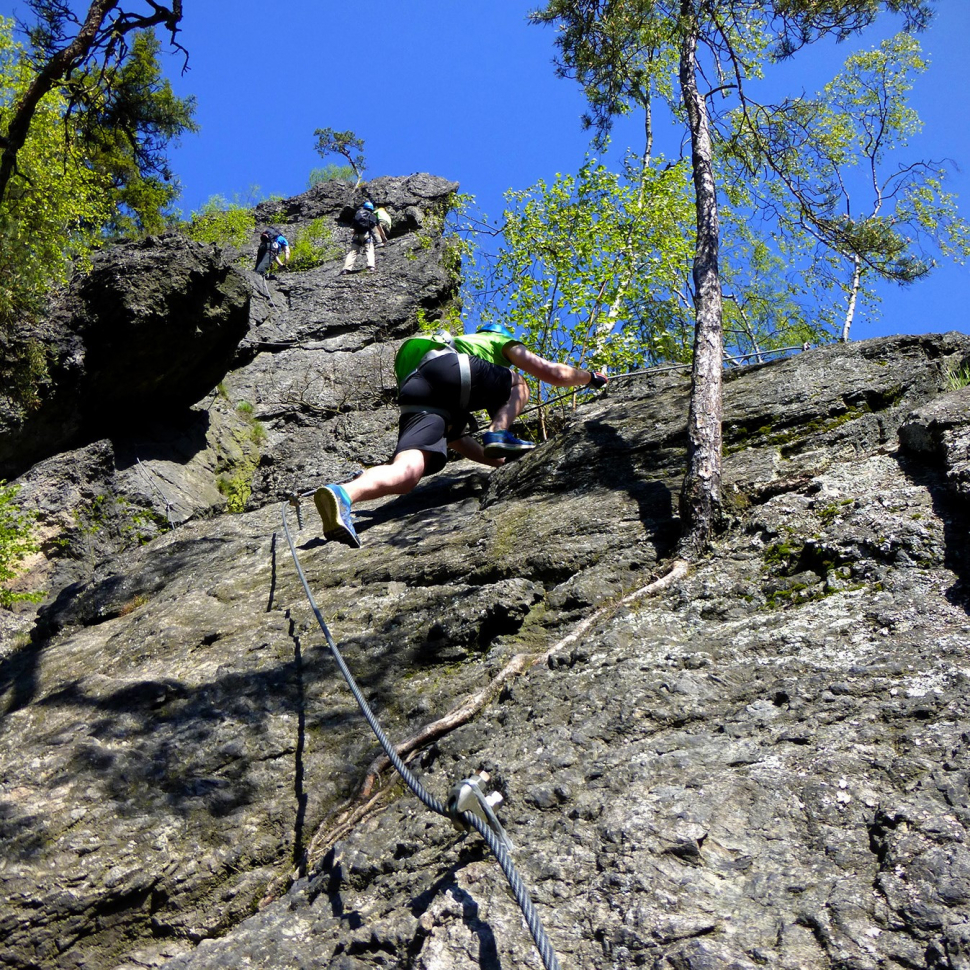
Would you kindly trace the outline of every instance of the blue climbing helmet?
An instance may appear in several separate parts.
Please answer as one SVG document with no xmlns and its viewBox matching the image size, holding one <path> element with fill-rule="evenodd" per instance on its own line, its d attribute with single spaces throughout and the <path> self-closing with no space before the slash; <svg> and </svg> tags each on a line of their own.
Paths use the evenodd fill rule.
<svg viewBox="0 0 970 970">
<path fill-rule="evenodd" d="M 365 201 L 363 208 L 373 211 L 375 207 L 374 207 L 373 203 L 369 201 Z"/>
<path fill-rule="evenodd" d="M 495 322 L 491 322 L 483 325 L 478 328 L 478 333 L 494 333 L 499 334 L 511 340 L 514 339 L 514 334 L 505 327 Z"/>
</svg>

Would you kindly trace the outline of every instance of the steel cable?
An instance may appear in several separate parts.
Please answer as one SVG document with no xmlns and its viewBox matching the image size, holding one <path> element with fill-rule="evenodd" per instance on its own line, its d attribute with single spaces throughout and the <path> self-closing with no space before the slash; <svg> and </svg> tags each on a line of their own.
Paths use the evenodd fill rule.
<svg viewBox="0 0 970 970">
<path fill-rule="evenodd" d="M 282 524 L 296 570 L 311 608 L 324 635 L 330 651 L 361 710 L 391 763 L 414 794 L 430 810 L 447 818 L 452 817 L 445 805 L 428 791 L 404 763 L 387 737 L 344 661 L 311 591 L 298 557 L 287 522 L 286 503 L 281 504 Z M 473 813 L 465 811 L 460 813 L 460 820 L 477 830 L 494 854 L 508 881 L 522 912 L 534 941 L 547 970 L 560 970 L 558 959 L 545 933 L 528 891 L 499 837 L 485 821 Z"/>
<path fill-rule="evenodd" d="M 651 367 L 618 374 L 607 375 L 609 382 L 633 378 L 650 377 L 657 374 L 676 371 L 691 370 L 691 363 L 677 364 Z M 526 414 L 542 409 L 583 391 L 590 389 L 588 385 L 583 385 L 541 401 L 526 408 L 517 416 L 516 420 Z M 776 354 L 805 349 L 803 345 L 766 350 L 744 355 L 722 358 L 726 362 L 736 362 L 746 360 L 752 357 L 760 357 L 770 354 Z M 471 437 L 480 436 L 484 431 L 480 429 L 470 433 Z M 591 388 L 595 390 L 609 388 L 609 383 L 600 388 Z"/>
</svg>

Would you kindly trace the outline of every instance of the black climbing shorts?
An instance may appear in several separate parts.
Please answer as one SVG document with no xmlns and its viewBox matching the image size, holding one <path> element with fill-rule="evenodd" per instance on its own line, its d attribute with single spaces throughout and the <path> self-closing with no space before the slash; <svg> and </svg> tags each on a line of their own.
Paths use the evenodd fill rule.
<svg viewBox="0 0 970 970">
<path fill-rule="evenodd" d="M 426 452 L 426 474 L 434 474 L 443 468 L 447 460 L 447 442 L 461 437 L 468 422 L 468 411 L 484 410 L 491 416 L 510 399 L 512 384 L 512 375 L 510 369 L 470 356 L 471 390 L 468 406 L 464 411 L 460 408 L 461 382 L 458 355 L 446 353 L 427 362 L 408 378 L 399 393 L 399 405 L 424 406 L 447 412 L 449 416 L 427 412 L 402 413 L 399 424 L 399 436 L 394 455 L 413 448 Z"/>
</svg>

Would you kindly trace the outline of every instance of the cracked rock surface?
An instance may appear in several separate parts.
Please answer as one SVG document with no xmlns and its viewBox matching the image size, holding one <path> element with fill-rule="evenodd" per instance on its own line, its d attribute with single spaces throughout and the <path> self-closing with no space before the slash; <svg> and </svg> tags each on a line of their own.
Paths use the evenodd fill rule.
<svg viewBox="0 0 970 970">
<path fill-rule="evenodd" d="M 318 396 L 263 410 L 267 437 L 246 512 L 192 517 L 140 544 L 104 553 L 82 578 L 53 591 L 29 637 L 6 637 L 0 659 L 3 714 L 0 720 L 0 964 L 21 968 L 333 968 L 337 970 L 541 967 L 541 961 L 504 876 L 478 834 L 458 831 L 385 772 L 368 808 L 342 824 L 379 749 L 327 647 L 294 569 L 283 527 L 284 513 L 312 592 L 346 662 L 391 740 L 401 742 L 490 684 L 515 658 L 529 657 L 464 721 L 415 753 L 410 770 L 442 802 L 455 782 L 486 770 L 521 875 L 563 968 L 683 970 L 772 967 L 796 970 L 970 967 L 970 617 L 967 612 L 967 392 L 947 390 L 946 374 L 970 361 L 970 337 L 950 333 L 823 347 L 785 360 L 729 372 L 724 402 L 726 527 L 705 559 L 661 592 L 630 596 L 665 572 L 678 534 L 677 496 L 684 465 L 687 379 L 669 374 L 619 381 L 578 407 L 553 438 L 516 463 L 493 471 L 458 460 L 409 495 L 360 505 L 360 551 L 322 542 L 310 504 L 302 531 L 284 500 L 293 483 L 388 456 L 395 414 L 374 385 L 358 390 L 358 409 L 322 415 Z M 343 379 L 388 342 L 369 335 L 357 351 L 302 348 L 307 366 Z M 226 386 L 271 388 L 272 362 L 242 350 Z"/>
</svg>

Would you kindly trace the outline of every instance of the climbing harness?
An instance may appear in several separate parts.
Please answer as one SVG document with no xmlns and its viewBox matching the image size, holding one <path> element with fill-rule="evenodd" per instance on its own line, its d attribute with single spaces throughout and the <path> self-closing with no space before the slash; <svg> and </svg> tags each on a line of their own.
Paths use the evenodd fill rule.
<svg viewBox="0 0 970 970">
<path fill-rule="evenodd" d="M 391 763 L 411 790 L 428 809 L 449 819 L 459 828 L 474 828 L 482 837 L 497 859 L 512 889 L 546 969 L 560 970 L 557 957 L 545 933 L 528 891 L 510 858 L 512 845 L 492 809 L 502 797 L 495 793 L 485 797 L 479 783 L 488 776 L 464 779 L 453 786 L 447 804 L 441 802 L 425 788 L 404 763 L 382 729 L 345 662 L 316 603 L 300 563 L 287 521 L 286 508 L 288 504 L 296 507 L 298 524 L 303 527 L 298 496 L 291 496 L 281 507 L 282 525 L 299 579 L 332 655 L 368 723 Z"/>
<path fill-rule="evenodd" d="M 471 394 L 471 367 L 469 355 L 458 351 L 454 338 L 448 331 L 442 330 L 435 333 L 431 339 L 443 345 L 431 348 L 422 356 L 415 367 L 405 376 L 399 379 L 399 386 L 403 387 L 410 378 L 419 371 L 422 365 L 438 357 L 456 355 L 458 360 L 460 383 L 459 410 L 466 410 Z M 400 409 L 402 413 L 412 413 L 427 412 L 450 418 L 450 412 L 419 405 L 402 405 Z"/>
</svg>

